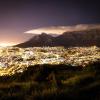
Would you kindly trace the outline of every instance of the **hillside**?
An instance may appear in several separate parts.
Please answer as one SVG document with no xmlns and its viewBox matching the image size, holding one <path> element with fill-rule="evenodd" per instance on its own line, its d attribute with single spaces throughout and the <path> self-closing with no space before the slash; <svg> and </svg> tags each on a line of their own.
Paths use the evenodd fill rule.
<svg viewBox="0 0 100 100">
<path fill-rule="evenodd" d="M 16 47 L 37 47 L 48 46 L 52 46 L 52 40 L 55 38 L 53 37 L 52 36 L 45 33 L 40 34 L 42 35 L 36 35 L 34 36 L 29 40 L 23 43 L 16 45 Z"/>
<path fill-rule="evenodd" d="M 63 97 L 63 100 L 67 100 L 65 99 L 72 100 L 100 100 L 100 67 L 99 69 L 100 64 L 99 62 L 95 62 L 95 63 L 90 64 L 84 68 L 78 66 L 74 67 L 73 66 L 60 64 L 61 65 L 40 65 L 30 66 L 22 73 L 16 73 L 15 75 L 9 76 L 1 76 L 0 79 L 0 100 L 13 100 L 11 99 L 18 100 L 22 100 L 20 99 L 27 100 L 61 100 Z"/>
<path fill-rule="evenodd" d="M 18 47 L 36 47 L 51 46 L 61 46 L 68 47 L 83 46 L 94 46 L 92 45 L 100 46 L 100 29 L 86 29 L 88 30 L 76 31 L 68 32 L 64 32 L 63 34 L 56 37 L 54 37 L 48 34 L 44 33 L 43 33 L 39 35 L 34 36 L 29 40 L 23 43 L 16 45 Z"/>
</svg>

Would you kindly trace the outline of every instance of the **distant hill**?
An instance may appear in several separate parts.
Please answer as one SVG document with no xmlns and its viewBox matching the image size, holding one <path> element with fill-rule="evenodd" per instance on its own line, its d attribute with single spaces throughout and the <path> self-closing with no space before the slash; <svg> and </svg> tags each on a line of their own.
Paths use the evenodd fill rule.
<svg viewBox="0 0 100 100">
<path fill-rule="evenodd" d="M 23 43 L 16 45 L 18 47 L 34 47 L 35 45 L 35 47 L 48 46 L 52 46 L 52 42 L 54 39 L 54 37 L 45 33 L 40 34 L 42 35 L 36 35 L 34 36 L 29 40 Z"/>
<path fill-rule="evenodd" d="M 39 47 L 46 46 L 62 46 L 66 47 L 81 46 L 94 46 L 92 45 L 100 46 L 100 29 L 89 29 L 85 30 L 77 31 L 68 32 L 64 32 L 63 34 L 56 37 L 51 36 L 50 34 L 42 33 L 43 34 L 33 36 L 31 39 L 23 43 L 16 45 L 18 47 L 34 47 L 34 46 L 36 47 L 41 46 Z"/>
<path fill-rule="evenodd" d="M 61 45 L 66 47 L 75 46 L 94 46 L 92 45 L 100 46 L 100 29 L 89 29 L 91 30 L 78 31 L 70 32 L 66 32 L 61 35 L 57 37 L 56 37 L 54 41 L 55 41 L 56 45 Z"/>
</svg>

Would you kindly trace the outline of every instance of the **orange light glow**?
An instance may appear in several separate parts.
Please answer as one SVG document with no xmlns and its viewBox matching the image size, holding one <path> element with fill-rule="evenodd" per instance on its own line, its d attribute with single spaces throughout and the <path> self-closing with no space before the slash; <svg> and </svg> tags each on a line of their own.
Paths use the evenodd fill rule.
<svg viewBox="0 0 100 100">
<path fill-rule="evenodd" d="M 16 45 L 14 43 L 10 43 L 2 42 L 4 43 L 0 43 L 1 48 L 2 47 L 6 47 Z"/>
</svg>

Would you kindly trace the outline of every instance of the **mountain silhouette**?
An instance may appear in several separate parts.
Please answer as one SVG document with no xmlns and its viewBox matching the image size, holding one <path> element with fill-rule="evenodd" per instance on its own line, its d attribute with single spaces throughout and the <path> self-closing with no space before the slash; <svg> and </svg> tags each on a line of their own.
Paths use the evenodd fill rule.
<svg viewBox="0 0 100 100">
<path fill-rule="evenodd" d="M 50 34 L 42 33 L 43 34 L 33 36 L 31 39 L 23 43 L 16 45 L 18 47 L 35 47 L 50 46 L 62 46 L 66 47 L 81 46 L 94 46 L 92 45 L 100 46 L 100 29 L 88 29 L 90 30 L 86 29 L 88 30 L 76 31 L 68 32 L 64 32 L 63 34 L 56 37 L 51 36 Z"/>
<path fill-rule="evenodd" d="M 35 45 L 35 47 L 48 46 L 52 46 L 52 41 L 54 37 L 52 37 L 52 36 L 45 33 L 40 34 L 42 35 L 36 35 L 34 36 L 29 40 L 23 43 L 16 45 L 18 47 L 34 47 Z"/>
</svg>

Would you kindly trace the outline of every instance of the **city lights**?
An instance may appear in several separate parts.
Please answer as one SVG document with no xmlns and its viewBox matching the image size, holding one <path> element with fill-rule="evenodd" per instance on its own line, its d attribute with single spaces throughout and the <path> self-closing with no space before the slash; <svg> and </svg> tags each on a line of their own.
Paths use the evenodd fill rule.
<svg viewBox="0 0 100 100">
<path fill-rule="evenodd" d="M 94 62 L 99 60 L 100 62 L 100 48 L 96 47 L 97 46 L 93 46 L 91 47 L 74 47 L 70 48 L 58 47 L 36 47 L 26 48 L 10 47 L 4 47 L 0 48 L 0 76 L 5 75 L 11 75 L 17 73 L 22 72 L 28 67 L 32 65 L 33 66 L 38 64 L 42 65 L 40 64 L 63 64 L 75 66 L 79 66 L 84 67 L 90 63 Z"/>
</svg>

